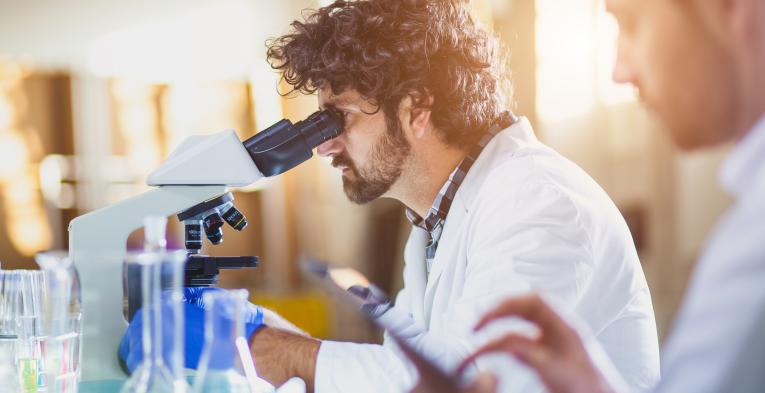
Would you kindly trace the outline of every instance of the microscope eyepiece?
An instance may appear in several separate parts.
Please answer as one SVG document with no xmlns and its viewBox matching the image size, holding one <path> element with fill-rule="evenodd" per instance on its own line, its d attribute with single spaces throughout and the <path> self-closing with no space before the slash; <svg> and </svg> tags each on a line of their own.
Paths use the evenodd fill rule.
<svg viewBox="0 0 765 393">
<path fill-rule="evenodd" d="M 329 140 L 338 136 L 343 130 L 342 120 L 337 114 L 330 110 L 322 110 L 314 113 L 304 120 L 293 125 L 289 120 L 284 119 L 244 141 L 244 145 L 260 172 L 266 176 L 274 176 L 282 173 L 309 159 L 312 155 L 312 149 Z"/>
<path fill-rule="evenodd" d="M 342 119 L 333 111 L 329 110 L 325 110 L 315 112 L 303 121 L 296 123 L 294 127 L 298 128 L 305 138 L 308 145 L 312 149 L 329 140 L 339 136 L 343 129 Z"/>
</svg>

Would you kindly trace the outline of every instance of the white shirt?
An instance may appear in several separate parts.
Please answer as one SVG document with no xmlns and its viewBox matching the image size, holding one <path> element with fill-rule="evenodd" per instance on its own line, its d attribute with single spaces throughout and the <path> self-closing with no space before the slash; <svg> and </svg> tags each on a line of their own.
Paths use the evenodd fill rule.
<svg viewBox="0 0 765 393">
<path fill-rule="evenodd" d="M 395 316 L 396 331 L 414 347 L 445 369 L 450 370 L 488 338 L 472 335 L 472 328 L 482 315 L 501 300 L 533 291 L 541 293 L 581 319 L 593 333 L 628 384 L 643 389 L 651 388 L 658 380 L 658 341 L 649 291 L 628 229 L 620 213 L 606 194 L 584 171 L 538 141 L 526 118 L 497 134 L 481 153 L 457 192 L 445 223 L 430 274 L 425 280 L 425 230 L 413 228 L 405 251 L 404 288 L 397 297 L 396 306 L 382 317 Z M 384 346 L 323 341 L 318 354 L 315 384 L 316 392 L 385 392 L 408 391 L 417 379 L 414 371 L 400 355 L 389 339 Z M 498 365 L 490 358 L 478 361 L 478 369 L 502 372 L 501 391 L 536 392 L 543 389 L 533 372 L 517 363 Z M 518 323 L 496 327 L 495 335 L 522 328 Z"/>
<path fill-rule="evenodd" d="M 747 355 L 749 340 L 765 334 L 765 327 L 761 323 L 761 316 L 765 308 L 765 115 L 758 123 L 737 145 L 723 164 L 721 171 L 721 184 L 736 200 L 735 204 L 726 214 L 714 232 L 695 270 L 684 301 L 666 345 L 663 360 L 663 378 L 657 390 L 664 392 L 734 392 L 733 381 L 727 380 L 739 358 Z M 761 373 L 765 375 L 765 353 L 749 357 L 759 360 Z M 765 386 L 760 386 L 759 391 L 765 391 Z"/>
</svg>

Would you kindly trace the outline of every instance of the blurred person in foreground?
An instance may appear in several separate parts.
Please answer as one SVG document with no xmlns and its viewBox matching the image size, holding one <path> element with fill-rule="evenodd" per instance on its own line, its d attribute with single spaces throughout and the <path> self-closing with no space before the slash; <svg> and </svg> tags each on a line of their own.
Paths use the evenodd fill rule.
<svg viewBox="0 0 765 393">
<path fill-rule="evenodd" d="M 318 154 L 332 158 L 332 165 L 340 170 L 345 193 L 352 202 L 363 204 L 385 196 L 404 203 L 413 228 L 405 251 L 404 286 L 391 309 L 383 314 L 409 344 L 446 369 L 453 369 L 482 343 L 470 331 L 480 316 L 506 297 L 538 291 L 556 299 L 584 321 L 631 385 L 648 388 L 658 380 L 658 341 L 649 291 L 630 234 L 622 217 L 605 192 L 581 169 L 538 141 L 526 118 L 517 118 L 508 111 L 509 100 L 503 88 L 505 64 L 496 40 L 472 19 L 467 2 L 447 0 L 376 0 L 372 1 L 340 1 L 304 15 L 304 20 L 292 22 L 292 32 L 269 42 L 268 59 L 296 92 L 317 93 L 320 107 L 333 110 L 344 119 L 344 133 L 318 147 Z M 300 376 L 319 392 L 352 392 L 409 391 L 417 376 L 389 339 L 382 345 L 320 341 L 292 331 L 272 327 L 269 320 L 252 338 L 254 359 L 261 376 L 277 384 L 291 376 Z M 507 391 L 538 391 L 542 386 L 533 373 L 517 364 L 504 385 Z M 492 369 L 490 359 L 479 361 L 478 370 Z M 505 327 L 501 332 L 518 331 L 518 327 Z"/>
<path fill-rule="evenodd" d="M 608 9 L 618 20 L 620 28 L 618 57 L 613 74 L 615 81 L 633 84 L 648 107 L 664 121 L 675 144 L 684 150 L 695 150 L 732 142 L 735 146 L 722 165 L 719 175 L 721 185 L 736 201 L 714 230 L 695 268 L 683 303 L 664 347 L 661 381 L 654 391 L 663 392 L 763 392 L 765 386 L 765 0 L 607 0 Z M 508 300 L 483 317 L 475 329 L 479 330 L 505 317 L 522 318 L 538 326 L 537 336 L 510 334 L 488 344 L 465 361 L 464 365 L 487 353 L 506 352 L 536 371 L 550 392 L 605 392 L 629 390 L 615 370 L 596 361 L 590 348 L 597 346 L 585 330 L 571 327 L 576 315 L 561 317 L 558 312 L 566 313 L 537 295 Z M 490 377 L 484 376 L 477 384 L 463 391 L 480 392 L 494 391 Z M 429 381 L 421 380 L 416 392 L 428 392 Z"/>
</svg>

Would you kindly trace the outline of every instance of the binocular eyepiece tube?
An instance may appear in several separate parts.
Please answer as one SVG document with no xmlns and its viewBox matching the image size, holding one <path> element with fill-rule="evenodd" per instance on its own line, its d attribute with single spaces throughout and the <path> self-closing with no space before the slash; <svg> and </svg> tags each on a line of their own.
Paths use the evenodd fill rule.
<svg viewBox="0 0 765 393">
<path fill-rule="evenodd" d="M 306 119 L 293 124 L 289 120 L 284 119 L 244 141 L 243 144 L 259 171 L 266 176 L 273 176 L 284 172 L 311 158 L 313 148 L 341 134 L 343 126 L 341 117 L 331 110 L 321 110 L 310 115 Z M 237 231 L 243 230 L 248 223 L 244 215 L 234 207 L 231 192 L 196 205 L 178 214 L 178 220 L 184 223 L 185 247 L 190 254 L 198 254 L 202 247 L 202 229 L 211 244 L 220 244 L 223 240 L 222 228 L 224 221 Z"/>
<path fill-rule="evenodd" d="M 341 118 L 331 110 L 322 110 L 314 113 L 304 120 L 293 124 L 285 118 L 243 142 L 246 148 L 258 169 L 262 174 L 269 177 L 280 174 L 296 166 L 312 157 L 312 149 L 327 141 L 340 135 L 343 130 L 343 126 Z"/>
</svg>

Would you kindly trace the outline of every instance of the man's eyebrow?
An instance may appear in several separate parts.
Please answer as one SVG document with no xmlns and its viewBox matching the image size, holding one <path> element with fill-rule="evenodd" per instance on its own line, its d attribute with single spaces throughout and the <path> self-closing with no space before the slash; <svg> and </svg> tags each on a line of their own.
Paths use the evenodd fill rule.
<svg viewBox="0 0 765 393">
<path fill-rule="evenodd" d="M 356 103 L 348 99 L 341 99 L 336 101 L 328 101 L 323 104 L 325 108 L 337 110 L 344 109 L 354 111 L 361 110 L 361 107 Z"/>
<path fill-rule="evenodd" d="M 327 102 L 332 102 L 335 106 L 344 105 L 356 105 L 359 99 L 356 95 L 352 94 L 347 94 L 343 93 L 339 94 L 332 94 L 330 93 L 327 97 Z"/>
<path fill-rule="evenodd" d="M 326 102 L 322 104 L 319 104 L 319 109 L 324 109 L 339 110 L 339 107 L 345 106 L 346 104 L 342 102 Z"/>
<path fill-rule="evenodd" d="M 334 105 L 330 103 L 319 103 L 318 105 L 318 109 L 320 110 L 329 109 L 334 109 Z"/>
</svg>

